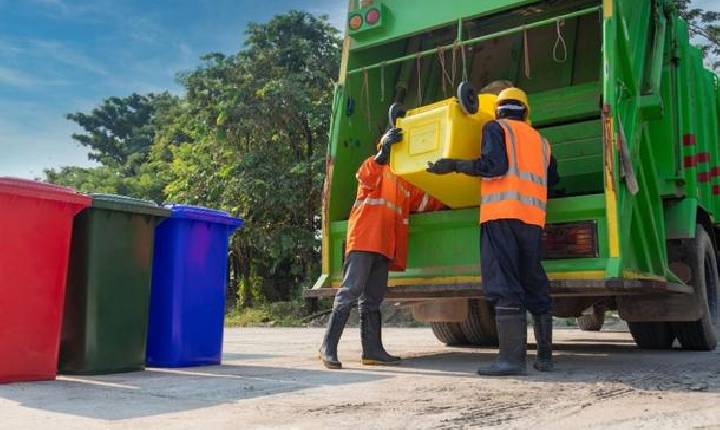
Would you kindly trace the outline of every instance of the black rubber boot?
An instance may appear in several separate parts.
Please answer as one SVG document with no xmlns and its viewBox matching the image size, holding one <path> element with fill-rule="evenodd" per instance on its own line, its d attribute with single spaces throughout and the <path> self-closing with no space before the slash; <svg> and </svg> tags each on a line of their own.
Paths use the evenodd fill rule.
<svg viewBox="0 0 720 430">
<path fill-rule="evenodd" d="M 322 345 L 319 351 L 319 358 L 322 360 L 325 367 L 331 369 L 342 369 L 342 364 L 338 358 L 337 349 L 338 343 L 341 337 L 350 312 L 349 310 L 333 310 L 329 319 Z"/>
<path fill-rule="evenodd" d="M 533 367 L 540 372 L 549 372 L 553 370 L 552 351 L 552 335 L 553 325 L 552 314 L 546 313 L 548 314 L 533 314 L 533 323 L 534 333 L 537 345 L 537 355 Z"/>
<path fill-rule="evenodd" d="M 480 375 L 495 376 L 518 375 L 526 375 L 527 323 L 526 315 L 524 310 L 504 310 L 502 313 L 496 310 L 496 322 L 499 340 L 499 355 L 491 365 L 486 367 L 482 367 L 476 372 Z"/>
<path fill-rule="evenodd" d="M 362 356 L 362 364 L 367 365 L 399 365 L 401 361 L 400 357 L 390 355 L 385 350 L 382 344 L 381 332 L 382 322 L 381 311 L 361 312 L 361 329 L 362 347 L 363 351 Z"/>
</svg>

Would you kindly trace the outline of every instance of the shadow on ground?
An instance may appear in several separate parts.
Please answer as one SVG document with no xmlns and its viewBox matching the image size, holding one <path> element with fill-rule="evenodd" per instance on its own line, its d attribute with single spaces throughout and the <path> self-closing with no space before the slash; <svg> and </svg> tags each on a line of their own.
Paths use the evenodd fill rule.
<svg viewBox="0 0 720 430">
<path fill-rule="evenodd" d="M 224 365 L 176 369 L 149 369 L 143 372 L 99 376 L 61 377 L 56 381 L 4 385 L 0 387 L 0 397 L 17 402 L 22 406 L 48 411 L 104 420 L 121 420 L 198 409 L 236 401 L 324 386 L 343 386 L 385 379 L 392 376 L 368 373 L 347 371 L 343 372 L 282 367 Z"/>
<path fill-rule="evenodd" d="M 587 383 L 614 382 L 624 384 L 630 389 L 645 391 L 707 392 L 720 393 L 720 367 L 716 364 L 720 358 L 720 350 L 708 352 L 685 351 L 679 349 L 660 351 L 640 350 L 631 341 L 587 340 L 583 343 L 576 339 L 571 342 L 555 344 L 555 371 L 551 373 L 540 373 L 531 368 L 535 355 L 533 344 L 528 352 L 528 375 L 520 377 L 505 377 L 509 380 L 562 383 Z M 484 379 L 475 374 L 478 367 L 491 364 L 496 356 L 496 349 L 488 348 L 450 348 L 448 352 L 407 356 L 400 368 L 376 368 L 375 372 L 382 374 L 413 374 L 417 375 Z"/>
</svg>

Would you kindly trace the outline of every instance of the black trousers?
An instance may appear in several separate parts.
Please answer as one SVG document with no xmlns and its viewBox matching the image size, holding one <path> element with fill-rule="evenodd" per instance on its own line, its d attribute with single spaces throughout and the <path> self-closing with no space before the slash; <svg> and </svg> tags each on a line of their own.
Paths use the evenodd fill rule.
<svg viewBox="0 0 720 430">
<path fill-rule="evenodd" d="M 481 268 L 482 284 L 487 300 L 499 311 L 506 309 L 525 309 L 536 315 L 551 312 L 552 304 L 549 292 L 549 281 L 541 264 L 542 258 L 542 230 L 539 226 L 529 225 L 513 218 L 486 222 L 481 225 Z"/>
<path fill-rule="evenodd" d="M 341 287 L 336 294 L 334 304 L 334 310 L 350 310 L 357 301 L 359 312 L 372 312 L 380 310 L 388 285 L 389 262 L 387 258 L 381 254 L 373 252 L 357 251 L 350 251 L 346 257 L 344 265 L 344 275 Z"/>
</svg>

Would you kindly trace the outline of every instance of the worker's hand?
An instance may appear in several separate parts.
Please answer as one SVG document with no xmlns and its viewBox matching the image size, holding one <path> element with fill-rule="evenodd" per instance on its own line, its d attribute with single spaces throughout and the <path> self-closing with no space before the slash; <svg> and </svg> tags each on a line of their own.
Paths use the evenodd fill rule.
<svg viewBox="0 0 720 430">
<path fill-rule="evenodd" d="M 375 161 L 379 164 L 384 165 L 388 163 L 390 158 L 391 146 L 396 143 L 400 142 L 402 139 L 402 129 L 395 127 L 393 127 L 386 132 L 381 139 L 380 146 L 379 150 L 375 157 Z"/>
<path fill-rule="evenodd" d="M 445 159 L 440 159 L 434 162 L 428 162 L 427 172 L 437 174 L 445 174 L 455 172 L 457 167 L 456 159 L 451 159 L 443 158 Z"/>
</svg>

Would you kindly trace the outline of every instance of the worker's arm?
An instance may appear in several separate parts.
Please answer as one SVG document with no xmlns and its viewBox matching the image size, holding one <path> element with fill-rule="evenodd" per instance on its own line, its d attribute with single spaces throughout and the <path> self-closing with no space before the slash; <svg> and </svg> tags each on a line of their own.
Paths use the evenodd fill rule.
<svg viewBox="0 0 720 430">
<path fill-rule="evenodd" d="M 420 212 L 418 213 L 437 211 L 447 209 L 447 206 L 427 193 L 409 184 L 407 184 L 410 190 L 410 206 L 409 208 L 410 212 Z"/>
<path fill-rule="evenodd" d="M 376 189 L 381 186 L 383 170 L 382 166 L 376 162 L 374 155 L 365 160 L 356 173 L 356 177 L 359 187 L 368 192 Z"/>
<path fill-rule="evenodd" d="M 367 191 L 371 191 L 379 187 L 382 180 L 383 166 L 389 162 L 391 146 L 402 140 L 402 130 L 398 128 L 390 128 L 382 137 L 378 146 L 378 150 L 377 154 L 367 159 L 360 167 L 356 174 L 356 178 L 360 187 Z"/>
<path fill-rule="evenodd" d="M 504 132 L 501 126 L 495 121 L 490 121 L 483 127 L 481 157 L 475 160 L 447 159 L 441 159 L 429 165 L 427 171 L 431 173 L 443 174 L 447 173 L 456 172 L 472 176 L 476 176 L 488 178 L 500 177 L 506 174 L 508 169 L 508 163 Z"/>
<path fill-rule="evenodd" d="M 383 165 L 387 165 L 390 159 L 391 147 L 402 140 L 402 129 L 395 127 L 388 130 L 382 137 L 380 142 L 378 151 L 375 157 L 375 161 L 379 164 Z"/>
</svg>

